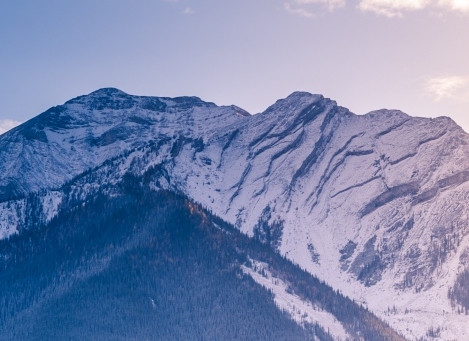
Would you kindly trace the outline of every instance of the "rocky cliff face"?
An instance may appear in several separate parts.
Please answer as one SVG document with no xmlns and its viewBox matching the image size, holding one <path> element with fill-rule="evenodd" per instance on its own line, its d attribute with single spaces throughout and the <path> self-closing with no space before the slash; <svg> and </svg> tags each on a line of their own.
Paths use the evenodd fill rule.
<svg viewBox="0 0 469 341">
<path fill-rule="evenodd" d="M 0 234 L 4 237 L 28 227 L 28 214 L 35 210 L 43 220 L 50 220 L 63 205 L 84 200 L 95 191 L 110 191 L 118 179 L 131 174 L 141 181 L 147 181 L 156 190 L 163 188 L 183 193 L 248 234 L 266 243 L 345 294 L 364 304 L 412 340 L 434 334 L 440 340 L 464 339 L 469 332 L 466 318 L 458 313 L 458 302 L 447 298 L 460 274 L 465 271 L 469 252 L 467 198 L 469 194 L 469 136 L 449 118 L 413 118 L 399 111 L 379 110 L 359 117 L 322 96 L 298 92 L 278 101 L 263 113 L 252 116 L 236 106 L 220 107 L 193 97 L 165 98 L 131 96 L 115 89 L 103 89 L 53 108 L 0 137 L 0 168 L 4 170 L 0 179 Z M 40 192 L 35 206 L 27 200 L 30 192 Z"/>
</svg>

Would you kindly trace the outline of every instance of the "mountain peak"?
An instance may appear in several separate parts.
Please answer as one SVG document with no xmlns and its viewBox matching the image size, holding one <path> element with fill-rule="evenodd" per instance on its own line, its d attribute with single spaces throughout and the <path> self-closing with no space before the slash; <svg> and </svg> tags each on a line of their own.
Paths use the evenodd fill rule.
<svg viewBox="0 0 469 341">
<path fill-rule="evenodd" d="M 325 99 L 323 95 L 319 94 L 313 94 L 308 92 L 300 91 L 295 91 L 288 96 L 284 99 L 281 101 L 294 102 L 300 101 L 317 102 Z"/>
<path fill-rule="evenodd" d="M 285 98 L 277 100 L 274 104 L 268 107 L 263 113 L 274 112 L 294 112 L 303 108 L 309 105 L 320 102 L 324 100 L 324 96 L 317 94 L 313 94 L 306 92 L 302 92 L 298 91 L 294 92 Z"/>
<path fill-rule="evenodd" d="M 102 88 L 92 92 L 92 93 L 88 94 L 91 96 L 96 95 L 101 96 L 106 95 L 110 96 L 115 95 L 128 95 L 128 94 L 119 89 L 112 87 L 105 87 L 107 88 Z"/>
<path fill-rule="evenodd" d="M 129 109 L 136 104 L 136 100 L 135 96 L 130 95 L 118 89 L 114 88 L 102 88 L 91 93 L 87 95 L 80 96 L 66 102 L 65 105 L 81 104 L 95 110 L 112 109 L 116 110 L 119 109 Z"/>
<path fill-rule="evenodd" d="M 314 94 L 304 91 L 296 91 L 287 96 L 287 98 L 296 98 L 307 97 L 316 96 L 323 97 L 322 95 L 318 94 Z"/>
</svg>

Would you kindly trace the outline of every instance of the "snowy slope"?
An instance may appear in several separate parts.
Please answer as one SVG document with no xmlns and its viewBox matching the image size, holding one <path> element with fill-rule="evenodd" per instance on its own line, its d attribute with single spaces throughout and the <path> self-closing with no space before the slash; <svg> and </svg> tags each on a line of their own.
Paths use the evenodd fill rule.
<svg viewBox="0 0 469 341">
<path fill-rule="evenodd" d="M 100 89 L 88 96 L 82 96 L 69 101 L 62 106 L 54 107 L 0 137 L 0 160 L 3 173 L 0 182 L 0 198 L 4 200 L 44 188 L 58 187 L 87 169 L 95 167 L 127 150 L 131 149 L 151 140 L 160 140 L 177 136 L 194 137 L 206 139 L 218 132 L 222 124 L 228 126 L 244 118 L 245 112 L 236 107 L 218 107 L 211 103 L 206 103 L 195 97 L 165 98 L 154 98 L 130 96 L 116 89 Z"/>
<path fill-rule="evenodd" d="M 115 89 L 103 89 L 53 108 L 0 137 L 0 165 L 4 171 L 0 180 L 0 237 L 19 231 L 26 217 L 20 201 L 27 193 L 43 189 L 59 190 L 42 195 L 43 219 L 49 220 L 56 214 L 65 198 L 85 198 L 89 193 L 114 183 L 128 172 L 138 175 L 152 174 L 151 184 L 155 189 L 163 188 L 181 191 L 250 235 L 262 236 L 282 253 L 345 294 L 366 305 L 403 334 L 412 339 L 424 337 L 430 328 L 442 328 L 438 340 L 464 340 L 469 333 L 469 320 L 463 315 L 458 315 L 448 300 L 447 294 L 458 274 L 466 268 L 462 255 L 469 250 L 467 198 L 469 194 L 469 136 L 449 118 L 413 118 L 399 111 L 381 110 L 358 117 L 323 96 L 297 92 L 269 107 L 264 113 L 252 116 L 236 106 L 220 107 L 193 97 L 165 98 L 131 96 Z M 67 193 L 59 193 L 61 185 L 90 169 L 94 169 L 77 179 Z"/>
<path fill-rule="evenodd" d="M 318 323 L 326 330 L 338 341 L 343 341 L 351 338 L 352 336 L 348 334 L 342 325 L 332 314 L 304 299 L 294 294 L 289 292 L 287 284 L 280 279 L 272 275 L 268 269 L 268 264 L 260 262 L 251 259 L 252 267 L 242 266 L 243 272 L 248 274 L 258 283 L 271 291 L 274 295 L 275 302 L 280 309 L 287 312 L 297 323 L 301 325 Z"/>
</svg>

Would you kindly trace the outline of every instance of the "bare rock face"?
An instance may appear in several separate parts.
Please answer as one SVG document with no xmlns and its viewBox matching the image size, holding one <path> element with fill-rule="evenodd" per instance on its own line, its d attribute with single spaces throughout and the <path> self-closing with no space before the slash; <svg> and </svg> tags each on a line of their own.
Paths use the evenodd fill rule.
<svg viewBox="0 0 469 341">
<path fill-rule="evenodd" d="M 461 300 L 447 293 L 463 284 L 468 263 L 469 136 L 449 118 L 414 118 L 396 110 L 378 110 L 362 116 L 355 115 L 323 96 L 297 92 L 275 103 L 263 113 L 252 116 L 236 106 L 219 107 L 194 97 L 166 98 L 130 96 L 116 89 L 103 89 L 53 108 L 0 137 L 0 200 L 0 236 L 5 237 L 22 229 L 28 211 L 25 199 L 29 193 L 43 191 L 42 214 L 46 221 L 60 209 L 60 204 L 73 193 L 76 199 L 113 182 L 126 174 L 152 174 L 152 186 L 182 192 L 248 234 L 263 241 L 345 294 L 364 304 L 410 339 L 425 337 L 431 328 L 441 327 L 436 340 L 464 339 L 466 320 L 457 313 Z M 62 185 L 75 178 L 77 184 L 65 194 Z"/>
</svg>

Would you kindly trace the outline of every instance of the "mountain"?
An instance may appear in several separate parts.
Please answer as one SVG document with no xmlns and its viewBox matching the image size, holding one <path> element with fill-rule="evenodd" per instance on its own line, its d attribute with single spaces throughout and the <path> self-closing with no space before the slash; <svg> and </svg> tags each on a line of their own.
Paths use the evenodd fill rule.
<svg viewBox="0 0 469 341">
<path fill-rule="evenodd" d="M 469 298 L 465 290 L 469 282 L 469 249 L 466 199 L 469 193 L 469 136 L 449 118 L 415 118 L 395 110 L 380 110 L 358 116 L 323 96 L 297 92 L 277 102 L 261 114 L 251 115 L 237 106 L 220 107 L 193 97 L 165 98 L 132 96 L 115 89 L 102 89 L 90 94 L 73 99 L 44 113 L 0 136 L 0 166 L 4 171 L 0 179 L 0 236 L 12 239 L 45 228 L 64 212 L 88 203 L 103 195 L 111 198 L 120 196 L 123 189 L 135 195 L 143 186 L 151 191 L 177 193 L 222 219 L 246 235 L 276 251 L 344 295 L 364 306 L 409 340 L 464 340 L 469 332 L 466 313 L 469 306 Z M 278 306 L 287 309 L 298 300 L 288 295 L 288 285 L 271 285 L 276 280 L 264 281 L 271 275 L 273 264 L 254 259 L 244 271 L 255 281 L 273 292 Z M 335 313 L 333 318 L 315 318 L 324 325 L 337 319 L 345 332 L 334 337 L 353 337 Z M 264 276 L 257 276 L 251 269 L 263 269 Z"/>
</svg>

